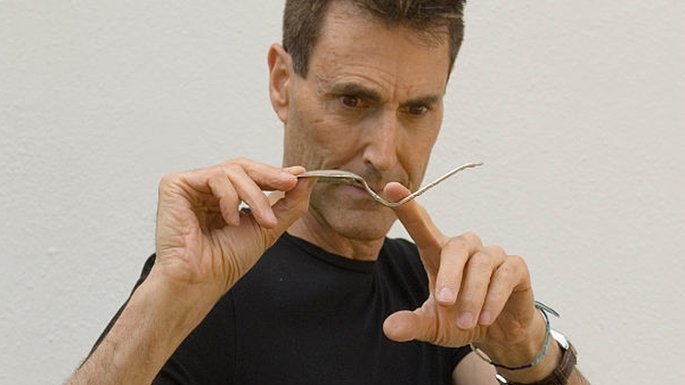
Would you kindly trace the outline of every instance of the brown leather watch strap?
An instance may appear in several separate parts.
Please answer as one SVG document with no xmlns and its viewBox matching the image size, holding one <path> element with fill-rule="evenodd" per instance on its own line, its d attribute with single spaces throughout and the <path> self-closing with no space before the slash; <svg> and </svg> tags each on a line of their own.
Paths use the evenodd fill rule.
<svg viewBox="0 0 685 385">
<path fill-rule="evenodd" d="M 549 375 L 545 378 L 537 382 L 524 384 L 524 383 L 505 382 L 509 385 L 566 385 L 575 367 L 577 359 L 575 349 L 570 343 L 569 347 L 563 351 L 559 366 Z"/>
</svg>

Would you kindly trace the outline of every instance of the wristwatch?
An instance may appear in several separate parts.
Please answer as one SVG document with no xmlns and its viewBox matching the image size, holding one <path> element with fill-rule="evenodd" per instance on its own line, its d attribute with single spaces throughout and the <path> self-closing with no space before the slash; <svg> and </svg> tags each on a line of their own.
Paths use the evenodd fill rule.
<svg viewBox="0 0 685 385">
<path fill-rule="evenodd" d="M 575 367 L 577 359 L 576 351 L 565 335 L 551 328 L 550 332 L 552 337 L 558 344 L 562 350 L 562 354 L 560 362 L 556 369 L 552 373 L 542 380 L 532 383 L 525 384 L 510 382 L 499 373 L 496 376 L 500 384 L 517 385 L 566 385 L 569 378 Z"/>
</svg>

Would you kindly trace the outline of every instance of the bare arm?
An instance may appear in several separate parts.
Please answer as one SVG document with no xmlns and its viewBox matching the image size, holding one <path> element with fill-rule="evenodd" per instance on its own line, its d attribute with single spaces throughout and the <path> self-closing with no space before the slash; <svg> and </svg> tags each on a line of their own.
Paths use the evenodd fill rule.
<svg viewBox="0 0 685 385">
<path fill-rule="evenodd" d="M 495 375 L 496 371 L 494 367 L 477 357 L 475 353 L 468 353 L 459 363 L 453 372 L 452 381 L 454 385 L 498 385 Z"/>
<path fill-rule="evenodd" d="M 146 280 L 136 289 L 119 318 L 92 354 L 66 384 L 150 384 L 164 364 L 180 344 L 205 317 L 216 303 L 257 261 L 266 249 L 306 210 L 313 180 L 298 181 L 295 175 L 305 170 L 300 167 L 281 169 L 243 159 L 236 159 L 211 168 L 170 175 L 164 178 L 160 184 L 156 236 L 156 262 Z M 241 201 L 248 203 L 253 211 L 250 215 L 238 212 Z M 267 197 L 262 190 L 274 190 L 278 192 Z"/>
<path fill-rule="evenodd" d="M 69 381 L 68 384 L 150 384 L 163 365 L 187 335 L 200 323 L 211 307 L 200 301 L 190 301 L 188 293 L 182 294 L 178 292 L 180 287 L 175 288 L 156 276 L 149 276 L 134 292 L 124 310 L 112 328 L 93 353 Z"/>
</svg>

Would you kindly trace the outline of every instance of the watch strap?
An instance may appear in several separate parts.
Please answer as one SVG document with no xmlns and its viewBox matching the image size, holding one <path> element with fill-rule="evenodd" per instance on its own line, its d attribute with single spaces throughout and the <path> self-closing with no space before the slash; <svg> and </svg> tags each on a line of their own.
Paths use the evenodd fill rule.
<svg viewBox="0 0 685 385">
<path fill-rule="evenodd" d="M 563 352 L 558 366 L 554 371 L 542 380 L 532 383 L 516 383 L 505 381 L 501 375 L 498 375 L 498 379 L 501 384 L 516 385 L 566 385 L 576 365 L 577 359 L 576 353 L 574 347 L 569 343 L 568 348 L 561 347 Z"/>
</svg>

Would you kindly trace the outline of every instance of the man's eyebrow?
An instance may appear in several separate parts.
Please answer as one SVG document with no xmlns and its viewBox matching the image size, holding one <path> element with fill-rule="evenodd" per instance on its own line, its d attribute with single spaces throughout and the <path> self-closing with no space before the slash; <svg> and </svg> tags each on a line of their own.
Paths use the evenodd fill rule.
<svg viewBox="0 0 685 385">
<path fill-rule="evenodd" d="M 357 96 L 373 102 L 380 103 L 383 99 L 381 93 L 376 90 L 354 82 L 346 82 L 335 84 L 321 88 L 326 88 L 325 93 L 336 95 L 344 95 Z M 424 105 L 428 106 L 432 106 L 438 103 L 442 99 L 443 95 L 439 94 L 428 94 L 430 95 L 421 96 L 411 99 L 400 104 L 405 107 L 410 106 L 420 106 Z"/>
<path fill-rule="evenodd" d="M 432 95 L 421 96 L 402 103 L 402 107 L 411 106 L 432 106 L 438 103 L 442 99 L 442 95 L 434 94 L 430 94 Z"/>
<path fill-rule="evenodd" d="M 381 102 L 383 98 L 380 92 L 371 88 L 362 85 L 357 83 L 345 82 L 347 83 L 341 83 L 330 86 L 328 93 L 336 95 L 347 95 L 360 97 L 367 100 L 374 102 Z"/>
</svg>

